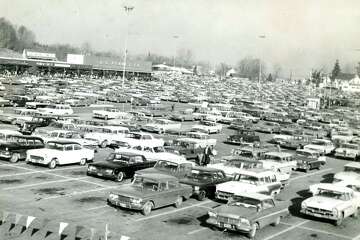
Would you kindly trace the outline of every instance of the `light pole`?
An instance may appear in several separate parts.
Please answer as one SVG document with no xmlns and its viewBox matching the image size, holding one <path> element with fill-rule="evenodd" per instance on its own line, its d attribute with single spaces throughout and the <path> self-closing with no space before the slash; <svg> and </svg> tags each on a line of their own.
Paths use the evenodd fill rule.
<svg viewBox="0 0 360 240">
<path fill-rule="evenodd" d="M 258 83 L 259 95 L 261 100 L 261 76 L 262 66 L 261 62 L 262 54 L 262 50 L 260 46 L 259 66 L 259 70 Z M 260 39 L 264 39 L 267 37 L 264 35 L 260 35 L 259 37 Z"/>
<path fill-rule="evenodd" d="M 127 56 L 127 50 L 128 38 L 129 22 L 128 18 L 129 14 L 134 8 L 134 6 L 124 6 L 124 9 L 127 16 L 127 23 L 126 30 L 125 41 L 124 58 L 123 65 L 122 82 L 122 89 L 124 95 L 124 88 L 125 74 L 126 70 Z M 123 104 L 123 112 L 124 110 L 124 102 Z"/>
</svg>

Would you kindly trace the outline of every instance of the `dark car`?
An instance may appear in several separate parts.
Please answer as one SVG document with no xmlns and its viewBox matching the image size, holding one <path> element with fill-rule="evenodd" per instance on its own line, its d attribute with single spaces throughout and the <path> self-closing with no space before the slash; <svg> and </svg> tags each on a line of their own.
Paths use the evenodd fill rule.
<svg viewBox="0 0 360 240">
<path fill-rule="evenodd" d="M 297 164 L 296 169 L 299 170 L 303 170 L 306 172 L 307 172 L 312 169 L 316 169 L 320 170 L 320 169 L 324 164 L 324 162 L 323 161 L 318 159 L 318 158 L 300 157 L 298 155 L 297 160 Z"/>
<path fill-rule="evenodd" d="M 204 152 L 204 148 L 201 147 L 197 142 L 190 139 L 175 139 L 177 140 L 173 140 L 171 145 L 165 146 L 165 149 L 170 152 L 185 156 L 186 160 L 195 160 L 196 162 L 200 162 Z"/>
<path fill-rule="evenodd" d="M 55 120 L 55 118 L 54 117 L 42 116 L 35 116 L 37 117 L 33 117 L 30 121 L 26 121 L 20 124 L 19 123 L 20 132 L 25 135 L 29 135 L 33 133 L 34 130 L 38 127 L 44 127 L 48 126 L 51 122 Z"/>
<path fill-rule="evenodd" d="M 192 186 L 193 190 L 193 196 L 196 196 L 197 199 L 201 201 L 208 197 L 213 198 L 215 197 L 216 185 L 217 184 L 223 183 L 231 180 L 231 178 L 226 177 L 224 171 L 213 168 L 205 167 L 194 167 L 189 174 L 182 179 L 180 179 L 180 183 L 186 184 Z"/>
<path fill-rule="evenodd" d="M 239 131 L 238 134 L 234 135 L 230 135 L 224 142 L 225 143 L 235 145 L 240 145 L 244 143 L 245 142 L 249 143 L 253 143 L 257 142 L 260 143 L 260 137 L 257 135 L 256 135 L 254 131 L 242 130 L 243 131 Z"/>
<path fill-rule="evenodd" d="M 105 178 L 112 179 L 119 182 L 126 178 L 133 178 L 135 171 L 143 169 L 153 167 L 157 161 L 149 161 L 142 155 L 131 153 L 111 153 L 105 161 L 89 164 L 87 171 L 87 175 L 95 176 Z"/>
<path fill-rule="evenodd" d="M 25 160 L 26 158 L 26 151 L 31 149 L 35 149 L 44 148 L 44 143 L 42 139 L 38 137 L 31 136 L 13 135 L 8 137 L 8 141 L 0 144 L 0 158 L 8 160 L 13 163 L 17 162 L 20 160 Z"/>
</svg>

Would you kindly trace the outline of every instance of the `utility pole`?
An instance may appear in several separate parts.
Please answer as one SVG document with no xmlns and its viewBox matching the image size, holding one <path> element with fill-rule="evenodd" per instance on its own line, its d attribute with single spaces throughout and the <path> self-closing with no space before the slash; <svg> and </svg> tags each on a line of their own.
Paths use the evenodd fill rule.
<svg viewBox="0 0 360 240">
<path fill-rule="evenodd" d="M 258 84 L 258 88 L 260 99 L 261 99 L 261 79 L 262 65 L 261 63 L 262 59 L 261 61 L 262 57 L 262 47 L 260 47 L 259 65 L 259 69 Z M 264 35 L 260 35 L 259 38 L 264 39 L 267 37 Z"/>
</svg>

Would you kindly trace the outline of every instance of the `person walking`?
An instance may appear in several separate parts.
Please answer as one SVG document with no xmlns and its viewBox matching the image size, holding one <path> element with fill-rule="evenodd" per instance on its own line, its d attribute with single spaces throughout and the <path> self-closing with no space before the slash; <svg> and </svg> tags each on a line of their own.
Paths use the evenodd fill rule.
<svg viewBox="0 0 360 240">
<path fill-rule="evenodd" d="M 212 151 L 212 147 L 210 146 L 206 146 L 204 150 L 203 160 L 201 165 L 204 166 L 206 166 L 210 163 L 211 157 L 209 156 L 213 155 Z"/>
</svg>

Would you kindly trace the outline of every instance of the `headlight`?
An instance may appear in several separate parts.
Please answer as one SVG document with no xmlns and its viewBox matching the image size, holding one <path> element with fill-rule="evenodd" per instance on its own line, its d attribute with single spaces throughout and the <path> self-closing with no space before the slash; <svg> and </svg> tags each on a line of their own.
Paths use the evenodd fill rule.
<svg viewBox="0 0 360 240">
<path fill-rule="evenodd" d="M 217 218 L 215 217 L 217 217 L 217 213 L 210 211 L 208 213 L 209 217 Z"/>
<path fill-rule="evenodd" d="M 5 150 L 6 151 L 10 150 L 6 147 Z"/>
<path fill-rule="evenodd" d="M 96 167 L 92 166 L 89 166 L 88 169 L 88 171 L 96 171 Z"/>
<path fill-rule="evenodd" d="M 334 215 L 334 216 L 338 216 L 338 210 L 335 208 L 333 208 L 332 211 Z"/>
<path fill-rule="evenodd" d="M 134 204 L 140 204 L 142 200 L 143 199 L 130 199 L 130 202 Z"/>
<path fill-rule="evenodd" d="M 240 218 L 240 222 L 241 224 L 250 225 L 250 221 L 249 220 L 244 218 Z"/>
<path fill-rule="evenodd" d="M 114 200 L 118 198 L 118 195 L 111 193 L 109 195 L 109 199 Z"/>
<path fill-rule="evenodd" d="M 105 173 L 108 174 L 112 174 L 113 172 L 113 170 L 109 169 L 105 170 Z"/>
<path fill-rule="evenodd" d="M 304 209 L 308 208 L 307 207 L 307 204 L 303 201 L 301 204 L 301 208 Z"/>
<path fill-rule="evenodd" d="M 194 190 L 197 191 L 199 191 L 199 186 L 194 186 Z"/>
</svg>

